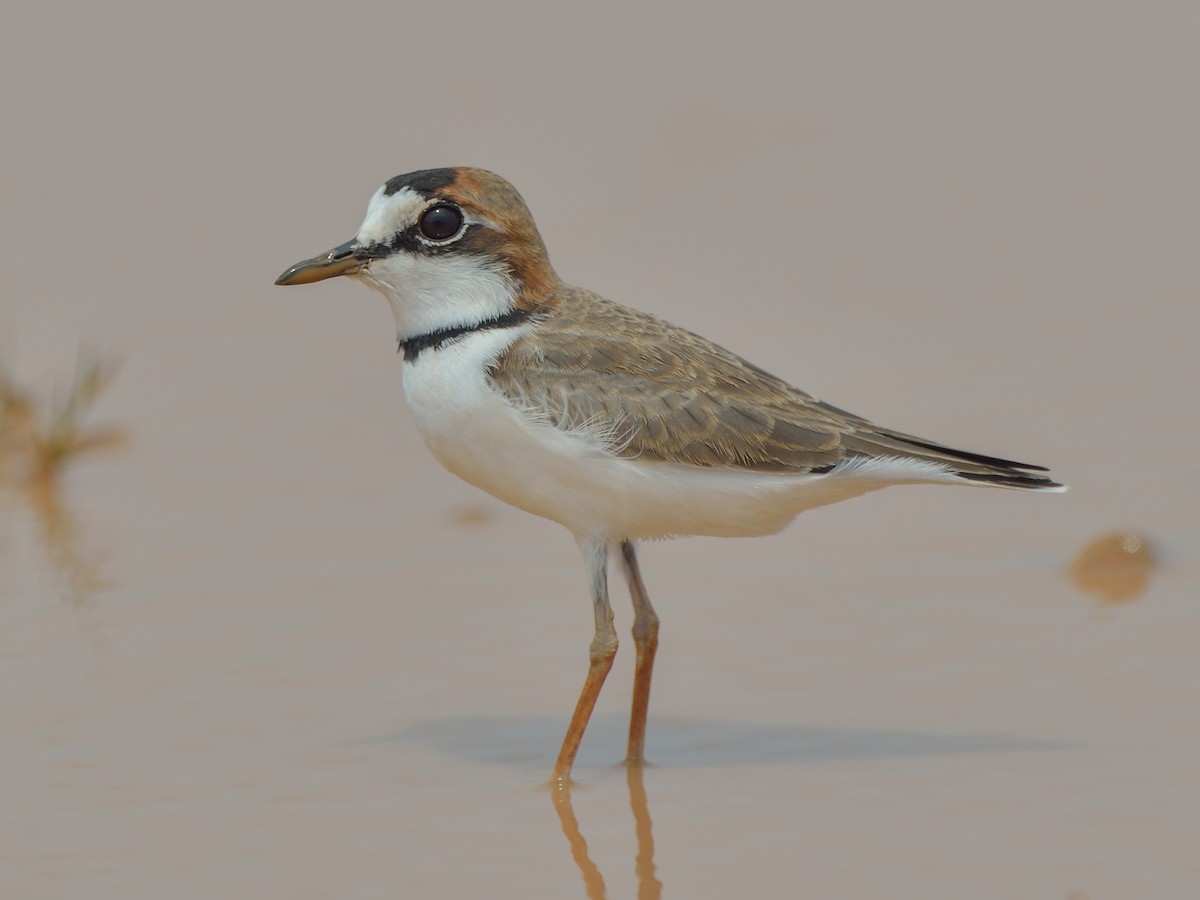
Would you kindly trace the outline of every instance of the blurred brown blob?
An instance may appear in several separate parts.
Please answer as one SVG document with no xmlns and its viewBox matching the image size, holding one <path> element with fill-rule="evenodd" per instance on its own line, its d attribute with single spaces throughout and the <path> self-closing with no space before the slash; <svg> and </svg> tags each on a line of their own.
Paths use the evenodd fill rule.
<svg viewBox="0 0 1200 900">
<path fill-rule="evenodd" d="M 490 522 L 493 517 L 493 512 L 488 506 L 481 504 L 473 504 L 473 505 L 461 507 L 454 512 L 451 519 L 453 525 L 466 528 L 477 528 Z"/>
<path fill-rule="evenodd" d="M 1102 606 L 1134 601 L 1146 590 L 1154 564 L 1154 559 L 1146 540 L 1133 532 L 1113 532 L 1097 538 L 1084 547 L 1071 565 L 1070 574 L 1077 587 L 1083 592 L 1095 595 Z"/>
</svg>

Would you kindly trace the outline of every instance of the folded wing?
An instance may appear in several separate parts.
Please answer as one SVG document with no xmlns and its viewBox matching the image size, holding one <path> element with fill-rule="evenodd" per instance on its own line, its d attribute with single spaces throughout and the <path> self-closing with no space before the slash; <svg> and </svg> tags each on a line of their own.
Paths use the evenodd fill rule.
<svg viewBox="0 0 1200 900">
<path fill-rule="evenodd" d="M 585 431 L 603 438 L 619 456 L 674 464 L 768 472 L 815 473 L 857 461 L 892 459 L 930 462 L 965 480 L 1010 487 L 1054 490 L 1061 487 L 1042 474 L 1041 467 L 959 450 L 877 426 L 863 418 L 820 401 L 707 340 L 678 327 L 575 288 L 565 291 L 562 304 L 546 314 L 535 334 L 520 338 L 495 364 L 491 375 L 496 386 L 531 414 L 561 429 Z"/>
</svg>

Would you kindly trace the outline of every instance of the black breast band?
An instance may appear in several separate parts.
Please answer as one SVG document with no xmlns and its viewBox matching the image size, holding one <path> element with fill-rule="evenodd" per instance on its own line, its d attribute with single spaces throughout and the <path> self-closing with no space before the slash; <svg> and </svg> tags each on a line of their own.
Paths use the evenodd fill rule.
<svg viewBox="0 0 1200 900">
<path fill-rule="evenodd" d="M 459 338 L 480 331 L 511 327 L 521 324 L 530 318 L 530 313 L 517 309 L 500 316 L 470 325 L 445 328 L 412 337 L 398 343 L 398 351 L 403 352 L 405 362 L 414 362 L 422 352 L 428 349 L 438 349 Z"/>
</svg>

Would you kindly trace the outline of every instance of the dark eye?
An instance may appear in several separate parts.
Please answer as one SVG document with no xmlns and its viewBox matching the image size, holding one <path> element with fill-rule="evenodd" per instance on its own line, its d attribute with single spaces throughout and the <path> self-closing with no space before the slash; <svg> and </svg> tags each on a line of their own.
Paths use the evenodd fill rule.
<svg viewBox="0 0 1200 900">
<path fill-rule="evenodd" d="M 437 241 L 445 240 L 457 234 L 462 227 L 464 221 L 462 213 L 457 207 L 447 204 L 438 204 L 427 209 L 420 217 L 418 225 L 422 235 L 430 240 Z"/>
</svg>

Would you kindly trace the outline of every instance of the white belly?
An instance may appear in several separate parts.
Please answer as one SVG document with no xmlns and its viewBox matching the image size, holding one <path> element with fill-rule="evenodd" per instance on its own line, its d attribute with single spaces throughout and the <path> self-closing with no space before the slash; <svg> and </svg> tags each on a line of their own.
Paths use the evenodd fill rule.
<svg viewBox="0 0 1200 900">
<path fill-rule="evenodd" d="M 519 333 L 511 329 L 479 332 L 439 349 L 425 351 L 413 362 L 404 364 L 405 393 L 428 448 L 449 471 L 509 504 L 560 523 L 577 535 L 600 536 L 613 540 L 691 535 L 751 536 L 775 533 L 805 509 L 836 502 L 905 480 L 862 469 L 814 475 L 796 475 L 707 469 L 618 458 L 596 436 L 559 430 L 514 407 L 486 378 L 485 369 Z"/>
</svg>

